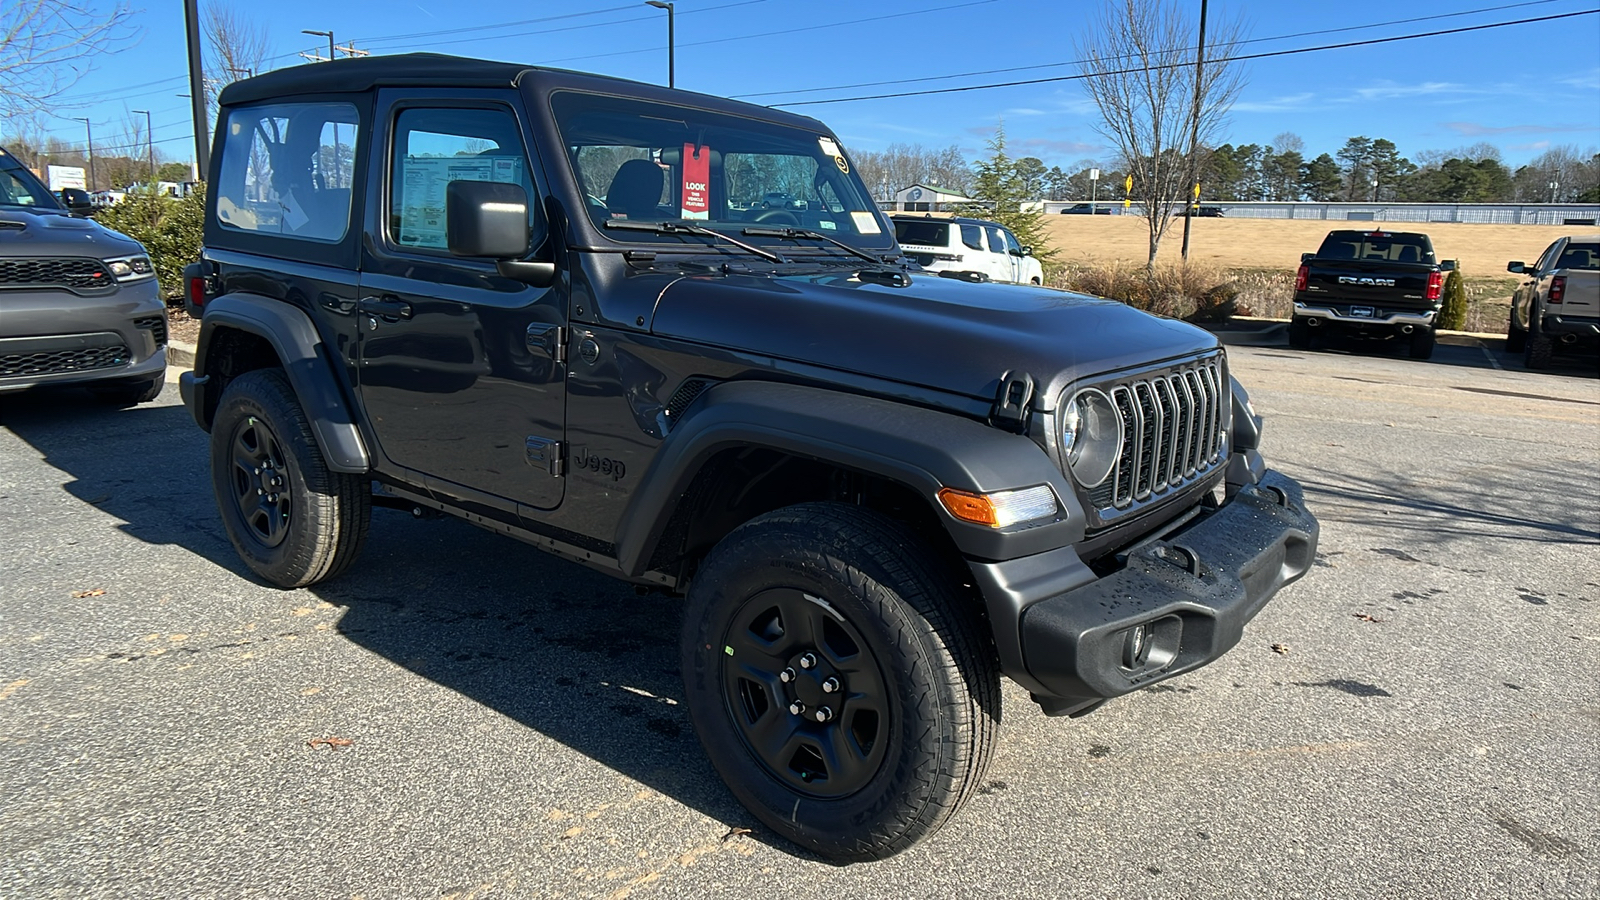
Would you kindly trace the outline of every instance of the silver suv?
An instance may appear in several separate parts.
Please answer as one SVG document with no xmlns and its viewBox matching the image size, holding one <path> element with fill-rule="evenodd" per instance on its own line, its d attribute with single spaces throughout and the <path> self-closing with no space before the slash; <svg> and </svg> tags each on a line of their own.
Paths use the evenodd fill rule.
<svg viewBox="0 0 1600 900">
<path fill-rule="evenodd" d="M 0 394 L 45 385 L 78 384 L 115 403 L 126 405 L 154 400 L 163 388 L 166 364 L 167 314 L 150 259 L 140 243 L 71 212 L 26 168 L 0 148 Z"/>
</svg>

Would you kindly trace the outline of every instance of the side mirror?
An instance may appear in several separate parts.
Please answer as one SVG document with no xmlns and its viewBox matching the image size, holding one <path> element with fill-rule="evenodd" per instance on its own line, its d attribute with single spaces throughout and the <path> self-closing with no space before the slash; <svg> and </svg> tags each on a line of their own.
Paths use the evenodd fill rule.
<svg viewBox="0 0 1600 900">
<path fill-rule="evenodd" d="M 493 259 L 500 274 L 539 287 L 545 287 L 554 281 L 555 269 L 553 262 L 523 260 L 529 249 L 531 234 L 529 224 L 527 191 L 520 185 L 496 182 L 456 180 L 449 183 L 446 189 L 446 235 L 449 252 L 454 256 Z"/>
<path fill-rule="evenodd" d="M 1315 252 L 1303 252 L 1301 255 L 1300 260 L 1302 264 L 1309 263 L 1315 256 Z"/>
<path fill-rule="evenodd" d="M 1440 268 L 1442 272 L 1449 272 L 1455 270 L 1456 266 L 1456 260 L 1443 260 L 1440 264 Z"/>
<path fill-rule="evenodd" d="M 1033 250 L 1031 246 L 1025 245 L 1020 248 L 1019 256 L 1028 257 L 1033 255 Z"/>
<path fill-rule="evenodd" d="M 64 188 L 60 190 L 60 199 L 67 210 L 74 215 L 87 216 L 93 213 L 94 207 L 91 197 L 85 190 L 77 188 Z"/>
<path fill-rule="evenodd" d="M 1512 261 L 1507 264 L 1507 271 L 1513 273 L 1524 273 L 1525 269 L 1525 264 L 1521 261 Z"/>
</svg>

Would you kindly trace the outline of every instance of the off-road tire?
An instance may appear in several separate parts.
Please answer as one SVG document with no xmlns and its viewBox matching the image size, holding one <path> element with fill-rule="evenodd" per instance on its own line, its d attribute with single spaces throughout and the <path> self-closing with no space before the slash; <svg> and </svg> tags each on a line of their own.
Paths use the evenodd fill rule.
<svg viewBox="0 0 1600 900">
<path fill-rule="evenodd" d="M 1310 350 L 1312 343 L 1311 327 L 1307 318 L 1303 317 L 1293 317 L 1290 322 L 1288 328 L 1288 340 L 1290 348 L 1300 350 Z"/>
<path fill-rule="evenodd" d="M 1436 332 L 1432 327 L 1414 329 L 1410 337 L 1409 348 L 1409 354 L 1411 358 L 1421 360 L 1430 359 L 1433 354 L 1436 343 Z"/>
<path fill-rule="evenodd" d="M 978 599 L 959 592 L 953 571 L 906 527 L 875 512 L 844 504 L 816 503 L 788 507 L 757 517 L 734 530 L 713 548 L 690 586 L 681 639 L 681 660 L 689 711 L 697 734 L 712 763 L 739 801 L 771 829 L 801 846 L 836 861 L 888 858 L 929 836 L 957 812 L 981 785 L 994 751 L 1000 717 L 999 673 L 993 647 L 977 612 Z M 744 710 L 727 685 L 775 657 L 729 652 L 735 643 L 751 647 L 752 626 L 733 627 L 769 597 L 796 594 L 810 602 L 809 614 L 835 618 L 859 635 L 875 669 L 883 695 L 882 753 L 870 775 L 856 774 L 861 787 L 844 796 L 824 797 L 784 779 L 753 749 Z M 792 712 L 773 702 L 758 720 L 799 732 L 815 726 L 783 718 Z M 843 741 L 852 714 L 849 702 L 841 702 L 836 726 Z M 781 627 L 779 641 L 810 631 L 792 621 Z M 822 648 L 817 670 L 836 657 L 834 649 Z M 835 695 L 852 697 L 853 681 Z"/>
<path fill-rule="evenodd" d="M 113 405 L 125 407 L 153 401 L 162 393 L 165 385 L 165 373 L 161 372 L 151 378 L 139 380 L 108 381 L 89 385 L 88 389 L 96 398 Z"/>
<path fill-rule="evenodd" d="M 1554 350 L 1554 342 L 1550 336 L 1542 332 L 1536 323 L 1526 336 L 1524 351 L 1524 361 L 1527 369 L 1546 369 L 1551 366 Z"/>
<path fill-rule="evenodd" d="M 1509 315 L 1505 348 L 1506 352 L 1514 354 L 1525 352 L 1527 338 L 1527 332 L 1518 325 L 1514 308 Z"/>
<path fill-rule="evenodd" d="M 360 476 L 334 472 L 327 467 L 306 417 L 282 370 L 259 368 L 230 381 L 219 402 L 211 431 L 211 471 L 218 509 L 231 542 L 246 565 L 263 579 L 282 588 L 298 588 L 330 579 L 345 571 L 360 552 L 370 525 L 371 499 L 368 481 Z M 275 535 L 263 535 L 260 522 L 274 519 L 244 505 L 253 502 L 252 473 L 239 465 L 238 455 L 249 444 L 269 459 L 281 485 L 277 492 L 288 511 Z"/>
</svg>

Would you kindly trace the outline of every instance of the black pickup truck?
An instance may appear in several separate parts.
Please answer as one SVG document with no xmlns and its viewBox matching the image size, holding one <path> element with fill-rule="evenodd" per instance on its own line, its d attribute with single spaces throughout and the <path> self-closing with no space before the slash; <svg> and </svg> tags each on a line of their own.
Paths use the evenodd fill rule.
<svg viewBox="0 0 1600 900">
<path fill-rule="evenodd" d="M 1296 278 L 1293 316 L 1289 329 L 1289 343 L 1295 349 L 1309 349 L 1317 333 L 1336 330 L 1360 338 L 1408 341 L 1411 358 L 1430 359 L 1435 343 L 1435 320 L 1441 305 L 1444 275 L 1454 267 L 1454 261 L 1438 261 L 1427 234 L 1373 230 L 1337 230 L 1329 233 L 1316 253 L 1304 254 Z"/>
</svg>

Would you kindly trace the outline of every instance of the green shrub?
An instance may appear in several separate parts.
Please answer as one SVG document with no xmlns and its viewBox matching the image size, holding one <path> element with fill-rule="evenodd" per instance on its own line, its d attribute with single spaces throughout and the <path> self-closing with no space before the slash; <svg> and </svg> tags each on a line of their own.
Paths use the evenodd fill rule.
<svg viewBox="0 0 1600 900">
<path fill-rule="evenodd" d="M 1436 322 L 1436 329 L 1461 331 L 1466 323 L 1468 312 L 1468 301 L 1464 281 L 1458 265 L 1448 273 L 1443 286 L 1443 304 Z"/>
<path fill-rule="evenodd" d="M 171 302 L 181 299 L 184 293 L 182 271 L 185 265 L 199 260 L 202 244 L 205 202 L 203 186 L 198 186 L 190 196 L 178 199 L 151 191 L 132 192 L 123 201 L 98 213 L 95 218 L 102 225 L 137 240 L 144 245 L 150 256 L 164 296 Z"/>
</svg>

